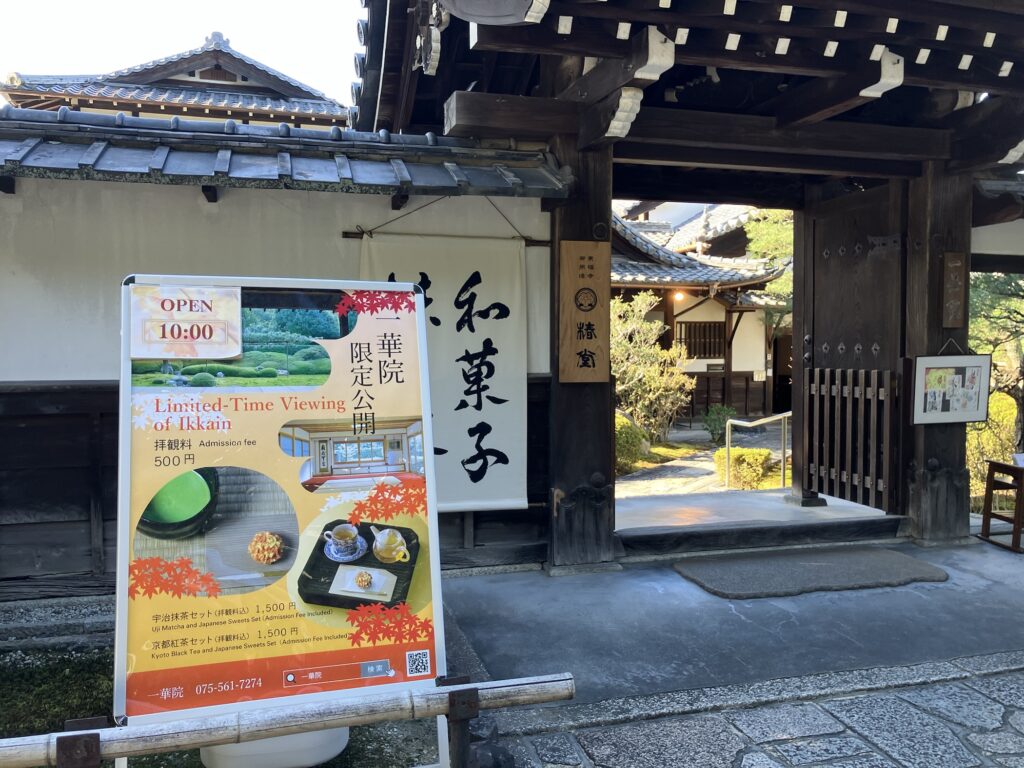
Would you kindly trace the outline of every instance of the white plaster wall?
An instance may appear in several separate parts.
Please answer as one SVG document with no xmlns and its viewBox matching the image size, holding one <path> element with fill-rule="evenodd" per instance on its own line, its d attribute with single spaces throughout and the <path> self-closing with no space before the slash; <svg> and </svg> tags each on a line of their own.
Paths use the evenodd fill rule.
<svg viewBox="0 0 1024 768">
<path fill-rule="evenodd" d="M 0 196 L 0 381 L 111 380 L 118 378 L 120 293 L 121 279 L 132 273 L 262 276 L 350 279 L 358 277 L 360 240 L 342 238 L 342 231 L 372 228 L 395 217 L 389 197 L 280 190 L 224 189 L 217 204 L 206 203 L 198 187 L 18 178 L 16 194 Z M 507 237 L 516 235 L 485 198 L 468 197 L 446 199 L 392 224 L 385 231 L 397 233 Z M 549 248 L 527 248 L 528 372 L 549 372 Z M 549 239 L 549 219 L 535 199 L 494 198 L 494 202 L 527 238 Z M 435 198 L 412 197 L 403 214 Z"/>
<path fill-rule="evenodd" d="M 733 349 L 733 371 L 763 371 L 766 367 L 765 342 L 765 330 L 763 312 L 759 310 L 745 313 L 736 333 Z M 682 300 L 674 300 L 676 320 L 694 322 L 724 322 L 726 309 L 723 305 L 713 300 L 705 301 L 700 306 L 696 306 L 703 298 L 685 294 Z M 724 358 L 694 360 L 685 367 L 688 372 L 707 372 L 709 364 L 724 364 Z M 678 314 L 691 307 L 695 307 L 679 318 Z"/>
<path fill-rule="evenodd" d="M 982 227 L 975 227 L 972 231 L 971 248 L 973 253 L 1000 255 L 1019 255 L 1024 256 L 1024 220 L 1019 219 L 1010 222 Z"/>
</svg>

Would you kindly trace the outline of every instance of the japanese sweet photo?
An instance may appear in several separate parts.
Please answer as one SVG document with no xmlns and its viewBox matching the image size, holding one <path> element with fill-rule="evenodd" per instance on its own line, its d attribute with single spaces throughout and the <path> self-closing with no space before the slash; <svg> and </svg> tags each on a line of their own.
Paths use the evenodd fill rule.
<svg viewBox="0 0 1024 768">
<path fill-rule="evenodd" d="M 186 470 L 164 484 L 147 504 L 136 526 L 133 542 L 132 587 L 143 595 L 165 592 L 172 594 L 234 594 L 260 589 L 280 579 L 295 562 L 299 532 L 295 510 L 286 492 L 272 479 L 261 473 L 241 467 L 225 466 Z"/>
</svg>

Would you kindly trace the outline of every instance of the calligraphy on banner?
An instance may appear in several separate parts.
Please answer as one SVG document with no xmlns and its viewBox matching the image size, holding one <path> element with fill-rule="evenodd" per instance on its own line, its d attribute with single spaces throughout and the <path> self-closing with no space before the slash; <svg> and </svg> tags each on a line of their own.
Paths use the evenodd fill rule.
<svg viewBox="0 0 1024 768">
<path fill-rule="evenodd" d="M 423 290 L 426 313 L 439 511 L 455 511 L 522 508 L 526 506 L 526 382 L 527 338 L 525 281 L 525 248 L 520 240 L 480 238 L 440 238 L 377 234 L 363 240 L 360 277 L 371 280 L 413 282 Z"/>
<path fill-rule="evenodd" d="M 610 317 L 609 312 L 610 280 L 610 243 L 593 241 L 562 241 L 560 245 L 559 320 L 559 381 L 570 383 L 608 382 L 610 375 L 609 352 Z"/>
</svg>

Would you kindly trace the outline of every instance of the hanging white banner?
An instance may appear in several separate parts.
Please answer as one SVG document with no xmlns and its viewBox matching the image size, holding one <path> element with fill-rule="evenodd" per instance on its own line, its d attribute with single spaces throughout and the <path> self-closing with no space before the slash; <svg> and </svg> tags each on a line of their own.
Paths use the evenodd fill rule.
<svg viewBox="0 0 1024 768">
<path fill-rule="evenodd" d="M 428 352 L 433 418 L 439 512 L 526 508 L 527 327 L 525 285 L 525 248 L 521 239 L 461 238 L 377 234 L 362 239 L 360 278 L 364 280 L 394 280 L 419 284 L 426 294 Z"/>
</svg>

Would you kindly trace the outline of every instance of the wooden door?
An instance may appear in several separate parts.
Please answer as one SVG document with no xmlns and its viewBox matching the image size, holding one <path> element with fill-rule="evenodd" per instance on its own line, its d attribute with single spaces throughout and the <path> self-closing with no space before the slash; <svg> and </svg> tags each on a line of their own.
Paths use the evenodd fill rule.
<svg viewBox="0 0 1024 768">
<path fill-rule="evenodd" d="M 802 440 L 803 490 L 845 498 L 896 513 L 901 505 L 892 478 L 898 457 L 896 397 L 898 393 L 904 332 L 903 301 L 906 271 L 904 244 L 906 194 L 901 182 L 893 182 L 870 191 L 854 193 L 822 202 L 811 200 L 803 220 L 802 256 L 805 260 L 798 289 L 803 291 L 802 329 L 795 331 L 802 349 L 800 389 L 794 388 L 794 407 L 802 410 L 801 428 L 795 439 Z"/>
</svg>

